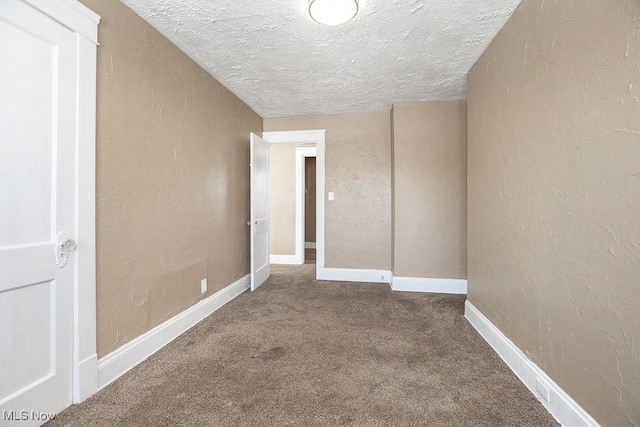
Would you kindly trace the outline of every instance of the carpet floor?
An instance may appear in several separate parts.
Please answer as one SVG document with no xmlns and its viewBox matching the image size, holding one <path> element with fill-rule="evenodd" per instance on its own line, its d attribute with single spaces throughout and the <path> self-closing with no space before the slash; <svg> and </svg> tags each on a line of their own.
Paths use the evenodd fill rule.
<svg viewBox="0 0 640 427">
<path fill-rule="evenodd" d="M 556 426 L 556 422 L 462 316 L 465 296 L 391 292 L 388 285 L 324 282 L 314 280 L 314 264 L 298 267 L 272 267 L 272 277 L 255 292 L 241 295 L 85 402 L 68 408 L 50 422 L 48 426 L 94 426 L 115 425 L 138 426 L 319 426 L 334 425 L 369 426 Z"/>
</svg>

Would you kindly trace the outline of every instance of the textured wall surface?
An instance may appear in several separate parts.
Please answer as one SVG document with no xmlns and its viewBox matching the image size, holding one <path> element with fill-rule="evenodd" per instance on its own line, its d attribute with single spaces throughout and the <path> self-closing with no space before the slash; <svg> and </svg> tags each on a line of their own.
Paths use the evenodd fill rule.
<svg viewBox="0 0 640 427">
<path fill-rule="evenodd" d="M 249 202 L 248 133 L 262 131 L 262 119 L 149 25 L 117 0 L 82 0 L 86 5 L 100 15 L 98 59 L 97 152 L 97 292 L 98 353 L 101 357 L 187 308 L 200 299 L 200 279 L 208 277 L 209 295 L 249 273 L 249 230 L 247 226 Z"/>
<path fill-rule="evenodd" d="M 467 150 L 466 101 L 394 104 L 393 120 L 394 220 L 394 258 L 393 275 L 400 277 L 412 277 L 466 279 L 466 198 Z"/>
<path fill-rule="evenodd" d="M 277 255 L 295 255 L 295 239 L 296 177 L 296 150 L 294 145 L 274 144 L 270 149 L 269 192 L 270 220 L 270 254 Z"/>
<path fill-rule="evenodd" d="M 215 0 L 123 0 L 259 113 L 264 117 L 365 112 L 388 112 L 394 102 L 465 99 L 466 74 L 521 0 L 474 0 L 454 1 L 432 0 L 360 0 L 358 14 L 352 21 L 340 26 L 320 25 L 309 17 L 307 0 Z"/>
<path fill-rule="evenodd" d="M 469 299 L 494 323 L 600 423 L 609 426 L 639 426 L 640 422 L 640 2 L 625 0 L 525 0 L 470 72 L 468 86 L 469 165 L 468 192 Z"/>
<path fill-rule="evenodd" d="M 305 158 L 305 186 L 306 190 L 305 197 L 305 242 L 316 242 L 316 158 L 312 157 Z"/>
<path fill-rule="evenodd" d="M 325 194 L 325 266 L 336 268 L 390 269 L 391 249 L 391 196 L 390 175 L 391 171 L 390 156 L 390 121 L 388 113 L 304 116 L 264 119 L 264 131 L 326 129 L 325 177 L 326 191 L 335 191 L 335 201 L 328 201 Z"/>
</svg>

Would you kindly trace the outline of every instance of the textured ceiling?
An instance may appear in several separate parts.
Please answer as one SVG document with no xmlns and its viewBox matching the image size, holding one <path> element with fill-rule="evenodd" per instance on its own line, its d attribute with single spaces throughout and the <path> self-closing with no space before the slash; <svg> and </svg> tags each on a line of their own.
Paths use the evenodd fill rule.
<svg viewBox="0 0 640 427">
<path fill-rule="evenodd" d="M 520 0 L 360 0 L 360 12 L 351 22 L 335 27 L 319 25 L 308 16 L 308 0 L 122 0 L 264 118 L 290 115 L 388 111 L 393 103 L 406 102 L 462 99 L 466 97 L 466 73 L 507 20 Z"/>
</svg>

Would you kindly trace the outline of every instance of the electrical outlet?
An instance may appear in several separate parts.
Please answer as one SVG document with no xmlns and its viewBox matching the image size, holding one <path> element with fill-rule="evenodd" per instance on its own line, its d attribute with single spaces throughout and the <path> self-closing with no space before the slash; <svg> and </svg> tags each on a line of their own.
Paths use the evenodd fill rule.
<svg viewBox="0 0 640 427">
<path fill-rule="evenodd" d="M 201 293 L 203 293 L 207 292 L 207 280 L 206 278 L 201 280 Z"/>
</svg>

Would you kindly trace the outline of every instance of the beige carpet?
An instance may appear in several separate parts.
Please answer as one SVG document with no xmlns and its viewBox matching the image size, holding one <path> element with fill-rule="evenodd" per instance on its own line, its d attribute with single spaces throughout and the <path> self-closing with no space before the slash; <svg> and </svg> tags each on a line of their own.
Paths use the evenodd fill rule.
<svg viewBox="0 0 640 427">
<path fill-rule="evenodd" d="M 291 268 L 275 267 L 272 278 L 254 293 L 244 293 L 92 398 L 61 413 L 49 425 L 97 426 L 112 425 L 141 426 L 315 426 L 338 425 L 367 426 L 545 426 L 558 425 L 463 317 L 464 296 L 390 292 L 388 285 L 323 282 L 313 280 L 314 264 Z"/>
</svg>

